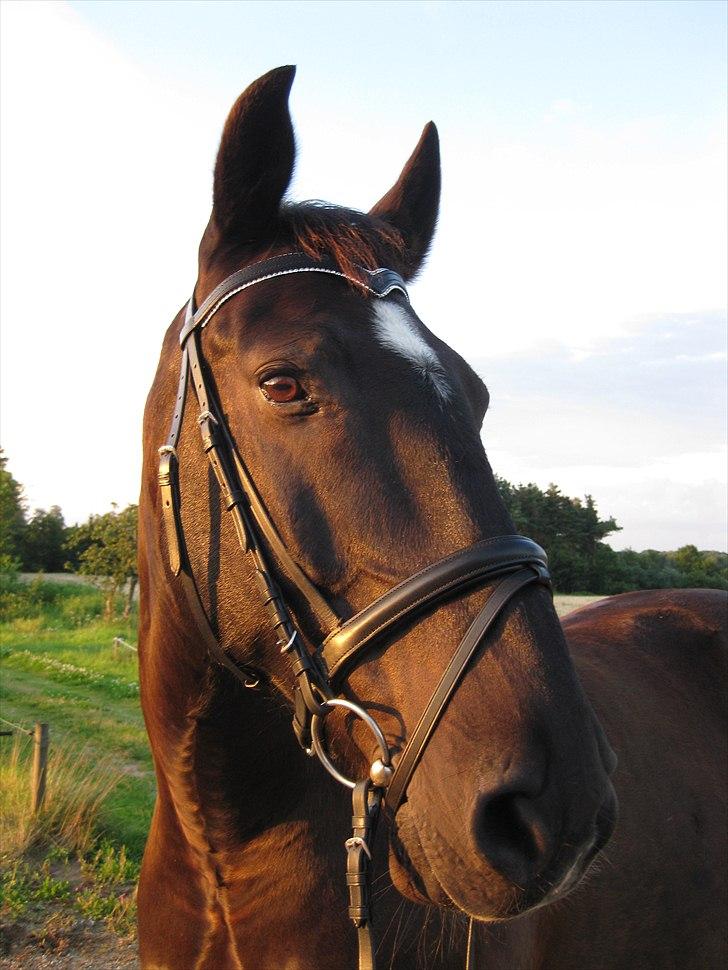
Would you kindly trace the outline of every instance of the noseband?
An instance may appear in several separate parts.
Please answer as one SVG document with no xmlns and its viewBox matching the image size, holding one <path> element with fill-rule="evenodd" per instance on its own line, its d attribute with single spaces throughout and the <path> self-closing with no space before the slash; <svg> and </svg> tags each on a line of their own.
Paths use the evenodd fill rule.
<svg viewBox="0 0 728 970">
<path fill-rule="evenodd" d="M 200 347 L 201 331 L 225 302 L 242 290 L 267 280 L 300 273 L 322 273 L 345 278 L 376 299 L 385 299 L 396 290 L 409 300 L 403 279 L 392 270 L 363 271 L 363 280 L 348 276 L 330 259 L 314 261 L 300 252 L 260 261 L 229 276 L 195 309 L 194 295 L 189 302 L 180 334 L 182 354 L 178 391 L 168 439 L 160 449 L 159 480 L 170 570 L 185 594 L 196 625 L 211 657 L 249 687 L 257 687 L 262 673 L 235 660 L 218 641 L 196 585 L 186 550 L 180 512 L 177 451 L 188 386 L 191 382 L 199 407 L 198 423 L 203 444 L 243 551 L 251 557 L 264 606 L 268 609 L 281 651 L 289 659 L 293 678 L 293 730 L 307 754 L 316 754 L 328 772 L 353 791 L 352 837 L 346 841 L 349 914 L 359 933 L 359 970 L 374 969 L 374 947 L 371 934 L 370 877 L 371 848 L 382 802 L 393 816 L 406 797 L 407 787 L 435 728 L 470 661 L 505 606 L 519 590 L 535 582 L 550 587 L 546 553 L 533 541 L 518 535 L 484 540 L 431 564 L 388 591 L 351 618 L 342 620 L 289 554 L 239 453 L 206 380 Z M 485 586 L 493 586 L 487 602 L 471 624 L 441 678 L 395 765 L 380 726 L 361 706 L 339 697 L 351 672 L 364 662 L 374 646 L 387 647 L 401 628 L 447 600 Z M 343 707 L 361 719 L 371 730 L 380 752 L 365 780 L 351 780 L 341 773 L 327 755 L 323 721 L 335 707 Z M 295 595 L 295 617 L 281 587 Z"/>
</svg>

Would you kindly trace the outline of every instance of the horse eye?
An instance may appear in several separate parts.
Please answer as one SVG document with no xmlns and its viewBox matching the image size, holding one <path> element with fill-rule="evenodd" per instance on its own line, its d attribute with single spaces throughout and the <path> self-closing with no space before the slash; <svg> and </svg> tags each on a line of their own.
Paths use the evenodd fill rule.
<svg viewBox="0 0 728 970">
<path fill-rule="evenodd" d="M 285 403 L 304 398 L 306 394 L 303 387 L 296 378 L 289 375 L 276 375 L 262 381 L 260 385 L 262 391 L 265 397 L 276 403 Z"/>
</svg>

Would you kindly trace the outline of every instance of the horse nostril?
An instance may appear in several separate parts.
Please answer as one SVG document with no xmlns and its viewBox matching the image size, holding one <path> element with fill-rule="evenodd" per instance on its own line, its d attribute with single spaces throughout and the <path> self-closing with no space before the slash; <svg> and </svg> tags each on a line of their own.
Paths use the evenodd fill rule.
<svg viewBox="0 0 728 970">
<path fill-rule="evenodd" d="M 506 791 L 500 790 L 483 797 L 476 811 L 475 820 L 475 837 L 477 846 L 491 867 L 515 883 L 523 885 L 531 879 L 551 850 L 551 845 L 547 830 L 530 796 L 522 792 L 510 790 Z"/>
</svg>

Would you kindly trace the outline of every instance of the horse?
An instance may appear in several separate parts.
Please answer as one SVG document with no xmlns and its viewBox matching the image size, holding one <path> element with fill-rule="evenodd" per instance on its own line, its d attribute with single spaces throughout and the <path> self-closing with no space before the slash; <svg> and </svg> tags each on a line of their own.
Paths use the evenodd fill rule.
<svg viewBox="0 0 728 970">
<path fill-rule="evenodd" d="M 430 122 L 394 186 L 366 214 L 337 206 L 286 200 L 296 152 L 288 102 L 295 69 L 285 66 L 262 76 L 243 92 L 228 115 L 215 164 L 212 213 L 201 240 L 194 295 L 168 329 L 145 412 L 139 539 L 141 700 L 157 776 L 157 796 L 137 890 L 140 957 L 144 970 L 344 970 L 359 966 L 506 969 L 722 967 L 724 713 L 719 690 L 726 640 L 725 599 L 715 591 L 667 591 L 620 595 L 557 620 L 543 551 L 514 532 L 483 448 L 480 430 L 489 402 L 488 389 L 467 363 L 418 320 L 406 290 L 425 260 L 437 222 L 440 190 L 439 135 Z"/>
</svg>

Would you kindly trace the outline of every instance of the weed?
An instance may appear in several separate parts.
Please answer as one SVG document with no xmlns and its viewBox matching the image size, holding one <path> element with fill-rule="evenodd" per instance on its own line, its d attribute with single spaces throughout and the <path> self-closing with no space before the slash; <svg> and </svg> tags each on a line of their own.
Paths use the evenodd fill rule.
<svg viewBox="0 0 728 970">
<path fill-rule="evenodd" d="M 42 809 L 33 815 L 29 809 L 29 760 L 31 745 L 29 739 L 16 736 L 9 755 L 0 765 L 0 843 L 6 856 L 19 857 L 33 847 L 52 845 L 83 853 L 91 848 L 101 806 L 121 778 L 112 756 L 99 759 L 86 749 L 78 749 L 75 745 L 52 746 L 49 758 L 46 797 Z"/>
<path fill-rule="evenodd" d="M 116 896 L 101 894 L 98 889 L 92 888 L 80 892 L 75 899 L 75 905 L 81 914 L 87 918 L 100 921 L 111 917 L 117 908 L 118 900 Z"/>
<path fill-rule="evenodd" d="M 52 844 L 49 848 L 46 856 L 47 862 L 51 864 L 53 863 L 68 864 L 70 860 L 71 853 L 68 847 L 55 844 Z"/>
<path fill-rule="evenodd" d="M 104 894 L 96 888 L 92 888 L 79 893 L 75 900 L 74 906 L 84 917 L 97 921 L 104 921 L 118 935 L 125 937 L 131 936 L 135 932 L 136 922 L 136 901 L 134 895 L 130 893 L 119 896 L 112 894 Z"/>
<path fill-rule="evenodd" d="M 22 915 L 34 904 L 68 899 L 70 895 L 70 881 L 55 878 L 46 863 L 40 870 L 22 861 L 15 861 L 0 872 L 0 909 L 16 917 Z"/>
<path fill-rule="evenodd" d="M 116 847 L 107 840 L 102 840 L 98 849 L 91 855 L 81 861 L 82 872 L 88 877 L 93 877 L 97 884 L 107 886 L 136 882 L 139 875 L 140 865 L 127 858 L 127 851 L 125 846 Z"/>
<path fill-rule="evenodd" d="M 70 882 L 66 880 L 54 878 L 50 873 L 46 873 L 41 881 L 33 891 L 32 899 L 39 902 L 63 899 L 69 898 L 70 893 Z"/>
<path fill-rule="evenodd" d="M 23 619 L 41 618 L 47 623 L 57 623 L 62 626 L 79 626 L 102 615 L 104 608 L 104 594 L 96 587 L 75 582 L 62 582 L 48 581 L 40 574 L 28 583 L 11 574 L 1 573 L 0 578 L 0 620 L 16 622 Z M 115 606 L 118 612 L 124 607 L 124 597 L 116 596 Z"/>
<path fill-rule="evenodd" d="M 135 891 L 128 885 L 138 877 L 138 867 L 127 859 L 124 845 L 117 848 L 105 841 L 87 860 L 81 860 L 84 883 L 79 887 L 78 877 L 73 885 L 70 880 L 58 878 L 52 874 L 50 861 L 48 857 L 40 864 L 24 860 L 6 861 L 0 868 L 0 914 L 7 919 L 21 919 L 31 912 L 34 920 L 48 913 L 41 928 L 33 934 L 35 944 L 44 949 L 60 950 L 65 948 L 78 924 L 73 911 L 87 919 L 106 923 L 111 930 L 119 936 L 129 938 L 134 935 L 136 928 L 136 904 Z M 126 891 L 120 892 L 118 887 L 122 882 Z"/>
<path fill-rule="evenodd" d="M 135 936 L 137 924 L 137 913 L 136 892 L 121 895 L 117 899 L 117 905 L 111 915 L 107 920 L 107 925 L 119 936 L 127 939 Z"/>
<path fill-rule="evenodd" d="M 32 884 L 27 866 L 20 863 L 16 863 L 0 872 L 0 911 L 8 913 L 15 917 L 22 916 L 31 904 Z"/>
</svg>

